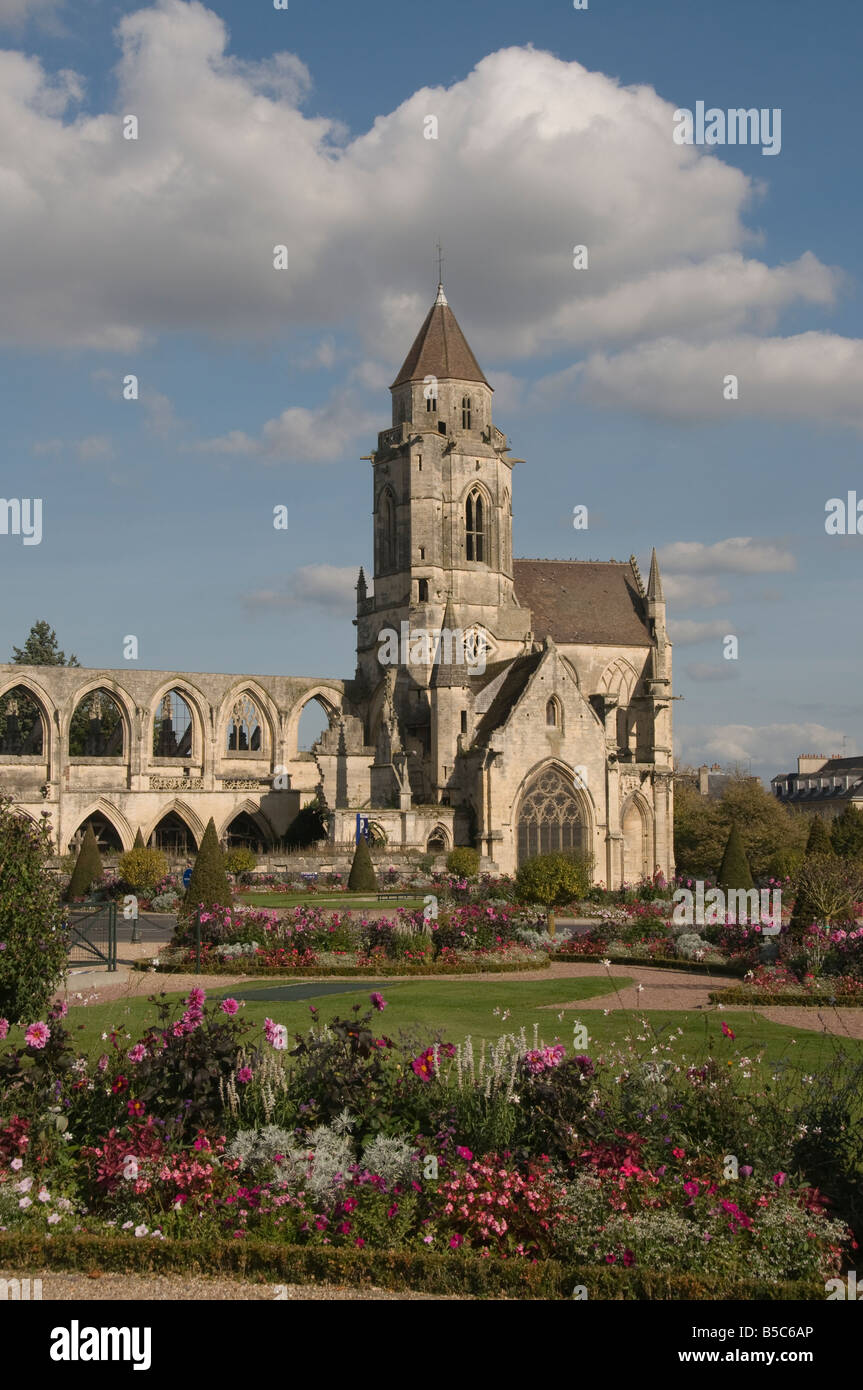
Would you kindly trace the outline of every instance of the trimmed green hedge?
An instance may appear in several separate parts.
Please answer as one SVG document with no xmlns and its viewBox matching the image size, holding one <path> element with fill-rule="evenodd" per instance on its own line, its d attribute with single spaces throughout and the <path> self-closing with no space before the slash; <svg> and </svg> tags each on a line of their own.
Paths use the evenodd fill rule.
<svg viewBox="0 0 863 1390">
<path fill-rule="evenodd" d="M 711 1003 L 752 1005 L 756 1007 L 776 1006 L 832 1007 L 837 1006 L 863 1008 L 863 994 L 851 994 L 840 992 L 833 995 L 823 994 L 813 994 L 807 991 L 790 992 L 779 995 L 766 990 L 752 989 L 744 987 L 735 987 L 710 992 L 709 999 Z"/>
<path fill-rule="evenodd" d="M 248 965 L 248 957 L 238 957 L 235 962 L 216 963 L 202 956 L 200 973 L 210 975 L 245 975 L 265 978 L 274 976 L 372 978 L 391 975 L 396 976 L 460 975 L 482 973 L 510 973 L 523 970 L 544 970 L 547 965 L 546 959 L 517 962 L 504 962 L 488 959 L 478 963 L 412 965 L 393 961 L 383 965 L 377 963 L 367 966 L 341 966 L 253 967 Z M 184 965 L 175 963 L 161 964 L 155 968 L 156 973 L 194 974 L 194 960 Z M 144 960 L 134 963 L 133 969 L 148 972 L 150 967 Z"/>
<path fill-rule="evenodd" d="M 658 957 L 652 959 L 647 957 L 631 955 L 610 955 L 606 954 L 604 958 L 611 960 L 611 964 L 638 965 L 709 975 L 719 973 L 742 976 L 752 968 L 750 964 L 735 962 L 699 962 L 682 959 Z M 575 963 L 599 963 L 604 955 L 582 955 L 558 951 L 549 956 L 553 961 Z"/>
<path fill-rule="evenodd" d="M 14 1231 L 0 1235 L 0 1263 L 7 1268 L 167 1274 L 236 1275 L 253 1282 L 294 1283 L 369 1284 L 393 1290 L 530 1299 L 571 1299 L 576 1285 L 585 1286 L 589 1300 L 706 1301 L 738 1299 L 746 1301 L 825 1301 L 823 1281 L 770 1282 L 756 1279 L 720 1279 L 704 1275 L 676 1275 L 635 1267 L 626 1270 L 605 1265 L 577 1267 L 550 1260 L 533 1263 L 515 1258 L 504 1260 L 460 1252 L 446 1253 L 280 1245 L 251 1240 L 208 1242 L 66 1234 L 43 1238 Z"/>
</svg>

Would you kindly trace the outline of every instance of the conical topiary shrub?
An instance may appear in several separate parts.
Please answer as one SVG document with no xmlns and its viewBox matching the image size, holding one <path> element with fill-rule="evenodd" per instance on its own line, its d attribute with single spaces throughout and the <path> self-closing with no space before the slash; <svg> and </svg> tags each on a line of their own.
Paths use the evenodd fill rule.
<svg viewBox="0 0 863 1390">
<path fill-rule="evenodd" d="M 832 824 L 830 834 L 831 848 L 834 853 L 844 858 L 857 859 L 863 852 L 863 815 L 849 802 Z"/>
<path fill-rule="evenodd" d="M 819 814 L 813 818 L 808 837 L 805 852 L 806 857 L 816 854 L 829 854 L 833 853 L 830 835 L 824 820 Z"/>
<path fill-rule="evenodd" d="M 133 846 L 134 849 L 142 849 L 146 848 L 145 842 L 142 833 L 140 825 L 137 830 Z"/>
<path fill-rule="evenodd" d="M 88 823 L 84 836 L 66 893 L 66 898 L 69 902 L 86 897 L 93 883 L 101 878 L 104 872 L 96 838 L 91 823 Z"/>
<path fill-rule="evenodd" d="M 813 819 L 808 838 L 803 863 L 811 865 L 814 858 L 835 858 L 831 835 L 823 818 L 817 814 Z M 795 933 L 806 928 L 819 918 L 818 906 L 811 900 L 811 896 L 799 883 L 789 924 L 790 932 Z"/>
<path fill-rule="evenodd" d="M 735 822 L 731 826 L 716 884 L 724 891 L 735 890 L 749 890 L 754 887 L 752 875 L 740 833 Z"/>
<path fill-rule="evenodd" d="M 371 891 L 376 892 L 378 887 L 376 876 L 367 841 L 362 835 L 357 844 L 349 876 L 348 887 L 349 891 Z"/>
<path fill-rule="evenodd" d="M 201 903 L 209 910 L 216 906 L 231 906 L 232 896 L 226 873 L 223 853 L 219 844 L 213 819 L 210 818 L 193 867 L 192 876 L 183 902 L 186 912 L 193 912 Z"/>
</svg>

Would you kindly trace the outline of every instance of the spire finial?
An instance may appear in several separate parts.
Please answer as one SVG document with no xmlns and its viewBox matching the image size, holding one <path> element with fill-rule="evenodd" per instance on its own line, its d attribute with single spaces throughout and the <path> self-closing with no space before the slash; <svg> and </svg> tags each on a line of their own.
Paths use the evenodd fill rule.
<svg viewBox="0 0 863 1390">
<path fill-rule="evenodd" d="M 448 303 L 443 289 L 442 276 L 443 255 L 441 243 L 439 239 L 436 244 L 438 271 L 438 279 L 437 294 L 435 302 L 436 305 L 447 305 Z"/>
</svg>

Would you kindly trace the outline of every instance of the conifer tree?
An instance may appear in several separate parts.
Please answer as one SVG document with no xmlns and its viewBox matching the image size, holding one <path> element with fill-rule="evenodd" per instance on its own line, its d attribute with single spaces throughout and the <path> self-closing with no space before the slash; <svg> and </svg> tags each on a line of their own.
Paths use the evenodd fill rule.
<svg viewBox="0 0 863 1390">
<path fill-rule="evenodd" d="M 192 871 L 192 875 L 184 900 L 185 911 L 194 911 L 202 903 L 207 910 L 217 906 L 231 906 L 232 896 L 226 873 L 223 853 L 219 843 L 212 816 L 207 825 Z"/>
<path fill-rule="evenodd" d="M 753 888 L 753 879 L 743 843 L 736 822 L 732 822 L 716 884 L 724 891 L 733 890 L 749 890 Z"/>
<path fill-rule="evenodd" d="M 824 818 L 819 815 L 815 815 L 811 825 L 805 851 L 805 858 L 815 854 L 826 855 L 834 853 L 830 833 L 827 828 Z"/>
<path fill-rule="evenodd" d="M 831 828 L 830 837 L 833 852 L 841 857 L 851 859 L 859 857 L 863 852 L 863 816 L 850 801 L 843 809 L 840 815 L 834 820 Z"/>
<path fill-rule="evenodd" d="M 142 849 L 146 848 L 140 825 L 137 830 L 133 846 L 134 849 Z"/>
<path fill-rule="evenodd" d="M 376 892 L 378 887 L 376 876 L 367 841 L 362 834 L 357 843 L 348 881 L 348 890 L 353 891 Z"/>
<path fill-rule="evenodd" d="M 85 897 L 95 881 L 101 879 L 104 871 L 92 823 L 88 823 L 84 836 L 66 893 L 66 898 L 69 902 Z"/>
</svg>

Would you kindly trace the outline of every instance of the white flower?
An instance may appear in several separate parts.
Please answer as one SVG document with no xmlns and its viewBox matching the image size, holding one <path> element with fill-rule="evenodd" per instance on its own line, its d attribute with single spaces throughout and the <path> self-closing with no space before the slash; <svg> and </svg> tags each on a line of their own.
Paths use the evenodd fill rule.
<svg viewBox="0 0 863 1390">
<path fill-rule="evenodd" d="M 25 1209 L 32 1205 L 32 1199 L 26 1196 L 20 1199 L 18 1204 L 20 1209 Z"/>
<path fill-rule="evenodd" d="M 49 1202 L 51 1200 L 49 1191 L 44 1187 L 42 1187 L 39 1192 L 38 1196 L 38 1200 L 43 1203 Z"/>
<path fill-rule="evenodd" d="M 15 1190 L 21 1193 L 25 1193 L 29 1192 L 33 1184 L 33 1177 L 28 1177 L 23 1179 L 15 1185 Z"/>
<path fill-rule="evenodd" d="M 609 958 L 605 958 L 601 960 L 601 965 L 606 968 L 610 968 L 611 962 Z"/>
<path fill-rule="evenodd" d="M 132 1227 L 133 1223 L 130 1219 L 129 1221 L 124 1222 L 121 1229 L 126 1230 Z"/>
<path fill-rule="evenodd" d="M 642 984 L 639 983 L 635 986 L 637 994 L 643 992 L 644 988 Z"/>
<path fill-rule="evenodd" d="M 55 1224 L 61 1221 L 61 1215 L 57 1212 L 53 1212 L 47 1216 L 47 1220 L 48 1224 Z"/>
<path fill-rule="evenodd" d="M 101 1035 L 101 1039 L 103 1040 L 107 1040 L 108 1035 L 104 1031 Z"/>
<path fill-rule="evenodd" d="M 141 1224 L 135 1228 L 134 1233 L 136 1237 L 142 1237 L 148 1235 L 148 1229 L 145 1225 Z"/>
</svg>

